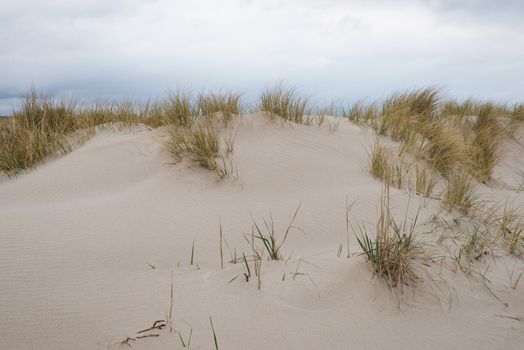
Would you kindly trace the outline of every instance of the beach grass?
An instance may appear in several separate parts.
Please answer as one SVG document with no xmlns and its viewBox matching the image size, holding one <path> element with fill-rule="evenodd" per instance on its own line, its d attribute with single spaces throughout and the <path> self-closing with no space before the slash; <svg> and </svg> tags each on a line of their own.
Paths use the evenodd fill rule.
<svg viewBox="0 0 524 350">
<path fill-rule="evenodd" d="M 499 227 L 499 235 L 505 248 L 512 254 L 520 256 L 524 253 L 524 216 L 517 209 L 506 204 L 502 214 L 497 220 Z"/>
<path fill-rule="evenodd" d="M 417 225 L 418 215 L 409 223 L 397 223 L 391 214 L 389 200 L 389 187 L 386 182 L 381 199 L 380 213 L 375 234 L 369 234 L 364 224 L 358 226 L 358 232 L 354 232 L 355 235 L 362 252 L 373 267 L 373 271 L 378 277 L 382 278 L 392 287 L 404 288 L 404 286 L 413 285 L 420 281 L 421 278 L 414 264 L 415 259 L 424 258 L 426 255 L 421 245 L 415 241 L 415 229 Z"/>
<path fill-rule="evenodd" d="M 456 207 L 463 215 L 469 215 L 473 209 L 477 206 L 478 198 L 474 191 L 472 177 L 464 172 L 458 171 L 451 174 L 447 180 L 447 185 L 442 198 L 442 202 L 447 209 L 450 210 Z"/>
<path fill-rule="evenodd" d="M 263 226 L 261 225 L 251 216 L 254 229 L 253 237 L 259 240 L 263 245 L 263 247 L 271 260 L 282 260 L 283 256 L 281 252 L 282 247 L 286 241 L 291 230 L 299 228 L 293 225 L 301 206 L 301 202 L 297 207 L 288 225 L 281 235 L 282 237 L 277 237 L 277 232 L 272 215 L 270 213 L 269 219 L 263 218 L 262 220 Z"/>
<path fill-rule="evenodd" d="M 309 99 L 308 97 L 300 95 L 295 88 L 287 87 L 282 82 L 275 85 L 274 87 L 266 89 L 260 96 L 259 100 L 259 110 L 269 113 L 273 118 L 278 117 L 290 121 L 301 124 L 305 122 L 304 116 L 310 112 Z"/>
<path fill-rule="evenodd" d="M 74 115 L 75 107 L 74 101 L 61 100 L 57 101 L 37 94 L 36 90 L 32 89 L 23 99 L 21 108 L 12 117 L 0 124 L 0 170 L 9 176 L 13 176 L 42 162 L 47 158 L 53 155 L 67 153 L 71 149 L 69 141 L 66 136 L 78 128 L 78 122 Z"/>
<path fill-rule="evenodd" d="M 524 104 L 509 105 L 472 99 L 460 101 L 443 97 L 440 89 L 431 87 L 395 93 L 380 101 L 358 102 L 346 109 L 339 102 L 313 108 L 310 97 L 301 94 L 294 88 L 280 82 L 260 93 L 258 102 L 253 110 L 266 112 L 274 119 L 319 126 L 326 125 L 333 134 L 338 128 L 341 122 L 328 120 L 325 115 L 332 114 L 345 117 L 357 125 L 374 130 L 380 135 L 387 136 L 401 143 L 401 153 L 407 153 L 424 162 L 434 171 L 446 178 L 458 170 L 468 172 L 476 182 L 489 185 L 493 172 L 503 155 L 501 145 L 524 120 Z M 180 89 L 168 92 L 164 98 L 140 102 L 129 100 L 106 102 L 100 100 L 90 104 L 80 103 L 74 98 L 57 99 L 38 93 L 33 87 L 23 98 L 20 108 L 14 111 L 12 118 L 2 118 L 0 125 L 0 171 L 12 177 L 22 171 L 33 167 L 53 156 L 69 152 L 76 143 L 81 143 L 93 134 L 94 128 L 117 124 L 127 126 L 143 124 L 153 128 L 176 126 L 182 129 L 169 134 L 176 140 L 187 140 L 190 147 L 184 146 L 198 163 L 206 168 L 216 168 L 211 155 L 216 153 L 216 133 L 207 127 L 198 126 L 194 128 L 193 124 L 203 117 L 222 120 L 223 127 L 228 127 L 233 118 L 246 112 L 241 92 L 230 92 L 214 91 L 196 94 L 190 90 Z M 397 176 L 390 182 L 400 188 L 403 176 L 399 176 L 405 169 L 394 164 L 390 173 L 386 172 L 384 152 L 377 148 L 376 162 L 372 167 L 374 176 L 381 178 L 387 175 L 392 177 L 396 170 Z M 220 168 L 231 168 L 229 160 L 219 158 Z M 226 147 L 229 154 L 234 144 L 230 138 Z M 77 134 L 82 131 L 81 141 Z M 314 118 L 310 117 L 314 113 L 319 115 Z"/>
<path fill-rule="evenodd" d="M 232 92 L 227 93 L 223 92 L 216 92 L 218 93 L 199 94 L 197 101 L 197 107 L 200 115 L 211 116 L 217 113 L 221 114 L 222 119 L 224 126 L 228 126 L 234 116 L 242 114 L 244 109 L 241 99 L 242 93 Z"/>
</svg>

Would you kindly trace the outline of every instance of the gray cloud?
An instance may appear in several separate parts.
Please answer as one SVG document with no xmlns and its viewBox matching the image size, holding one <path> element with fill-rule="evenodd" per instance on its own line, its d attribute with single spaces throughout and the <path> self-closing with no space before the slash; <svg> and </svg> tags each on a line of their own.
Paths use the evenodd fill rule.
<svg viewBox="0 0 524 350">
<path fill-rule="evenodd" d="M 379 97 L 393 90 L 426 85 L 445 85 L 447 93 L 462 97 L 473 95 L 511 101 L 522 100 L 524 63 L 524 25 L 521 20 L 524 13 L 524 4 L 520 1 L 467 1 L 401 0 L 397 1 L 287 0 L 199 0 L 65 1 L 13 1 L 3 4 L 0 16 L 0 64 L 3 69 L 0 84 L 0 113 L 5 113 L 14 96 L 26 91 L 31 85 L 55 94 L 72 93 L 82 98 L 148 97 L 163 94 L 169 87 L 186 86 L 196 88 L 233 88 L 247 90 L 248 97 L 277 79 L 283 79 L 320 98 L 342 98 L 350 102 L 363 97 Z"/>
</svg>

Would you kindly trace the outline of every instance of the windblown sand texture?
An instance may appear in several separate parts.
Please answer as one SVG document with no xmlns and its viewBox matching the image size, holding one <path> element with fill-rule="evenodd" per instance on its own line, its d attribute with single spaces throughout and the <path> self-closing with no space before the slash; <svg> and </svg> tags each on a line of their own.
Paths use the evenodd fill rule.
<svg viewBox="0 0 524 350">
<path fill-rule="evenodd" d="M 346 244 L 346 196 L 353 204 L 349 215 L 353 227 L 363 224 L 372 229 L 377 220 L 382 184 L 370 175 L 368 151 L 376 141 L 375 134 L 343 120 L 338 129 L 276 122 L 259 113 L 235 120 L 227 129 L 238 134 L 232 160 L 239 177 L 220 180 L 215 174 L 184 161 L 175 165 L 163 147 L 165 128 L 151 130 L 144 126 L 99 131 L 87 143 L 13 179 L 0 180 L 0 349 L 128 349 L 182 349 L 192 328 L 191 349 L 214 349 L 211 316 L 220 349 L 522 349 L 524 338 L 524 294 L 524 280 L 513 289 L 510 282 L 524 269 L 523 259 L 500 251 L 475 263 L 474 270 L 485 273 L 485 281 L 454 270 L 437 259 L 428 259 L 423 283 L 399 296 L 373 275 L 371 267 L 361 254 L 353 232 L 349 231 L 349 259 Z M 245 283 L 243 263 L 230 264 L 230 255 L 224 243 L 224 270 L 220 268 L 219 221 L 232 253 L 251 253 L 252 216 L 258 223 L 272 215 L 278 235 L 285 229 L 300 202 L 301 206 L 292 230 L 281 250 L 284 261 L 262 261 L 260 291 L 255 277 Z M 494 170 L 499 186 L 477 188 L 484 201 L 524 206 L 524 192 L 507 189 L 518 186 L 524 166 L 523 147 L 515 142 L 507 142 L 504 161 Z M 420 206 L 418 235 L 423 242 L 434 243 L 443 232 L 431 225 L 435 215 L 453 220 L 438 200 L 412 195 L 406 190 L 390 189 L 392 212 L 402 218 L 415 216 Z M 169 310 L 172 277 L 174 298 L 173 313 L 175 333 L 165 328 L 142 333 L 160 335 L 136 340 L 137 333 L 164 318 Z M 384 138 L 383 143 L 395 149 L 396 144 Z M 194 243 L 193 265 L 189 264 Z M 136 338 L 122 345 L 126 337 Z"/>
</svg>

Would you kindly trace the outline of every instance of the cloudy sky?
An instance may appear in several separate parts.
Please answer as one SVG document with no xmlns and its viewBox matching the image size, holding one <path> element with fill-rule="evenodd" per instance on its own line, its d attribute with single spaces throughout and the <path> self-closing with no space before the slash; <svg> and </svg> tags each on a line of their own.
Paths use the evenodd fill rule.
<svg viewBox="0 0 524 350">
<path fill-rule="evenodd" d="M 181 88 L 206 89 L 232 89 L 244 91 L 248 99 L 256 96 L 260 90 L 281 79 L 322 100 L 334 99 L 352 102 L 362 98 L 379 98 L 393 91 L 430 85 L 442 87 L 446 94 L 460 98 L 471 96 L 514 102 L 524 100 L 524 0 L 400 0 L 392 1 L 370 0 L 125 0 L 2 0 L 0 12 L 0 113 L 9 112 L 22 94 L 33 85 L 39 90 L 58 96 L 65 94 L 88 100 L 97 98 L 116 99 L 125 97 L 142 98 L 161 96 L 169 89 Z"/>
</svg>

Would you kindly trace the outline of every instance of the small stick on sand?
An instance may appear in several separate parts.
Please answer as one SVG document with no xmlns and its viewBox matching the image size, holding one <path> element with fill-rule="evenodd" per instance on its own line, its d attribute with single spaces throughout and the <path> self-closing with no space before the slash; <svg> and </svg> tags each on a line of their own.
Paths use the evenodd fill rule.
<svg viewBox="0 0 524 350">
<path fill-rule="evenodd" d="M 150 337 L 158 337 L 161 335 L 159 334 L 147 334 L 149 335 L 145 335 L 137 336 L 137 339 L 140 339 Z"/>
<path fill-rule="evenodd" d="M 137 334 L 143 333 L 154 329 L 161 329 L 166 326 L 165 321 L 163 320 L 158 320 L 153 323 L 153 326 L 152 326 L 148 328 L 137 332 Z"/>
</svg>

